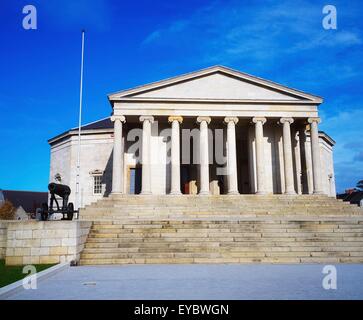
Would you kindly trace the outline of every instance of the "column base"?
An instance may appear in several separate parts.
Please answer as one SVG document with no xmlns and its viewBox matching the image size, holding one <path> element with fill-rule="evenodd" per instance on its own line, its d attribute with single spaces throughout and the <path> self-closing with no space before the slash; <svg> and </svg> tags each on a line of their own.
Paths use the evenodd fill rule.
<svg viewBox="0 0 363 320">
<path fill-rule="evenodd" d="M 150 191 L 143 191 L 139 194 L 142 195 L 152 195 L 152 192 Z"/>
<path fill-rule="evenodd" d="M 294 191 L 287 191 L 283 193 L 286 195 L 296 195 L 296 192 Z"/>
<path fill-rule="evenodd" d="M 313 191 L 313 194 L 319 195 L 323 195 L 325 193 L 322 191 Z"/>
<path fill-rule="evenodd" d="M 201 191 L 197 194 L 199 195 L 204 196 L 210 195 L 210 192 L 208 191 Z"/>
<path fill-rule="evenodd" d="M 268 193 L 264 191 L 258 191 L 254 194 L 259 195 L 265 195 Z"/>
<path fill-rule="evenodd" d="M 183 194 L 179 191 L 172 191 L 168 194 L 171 195 L 181 195 Z"/>
</svg>

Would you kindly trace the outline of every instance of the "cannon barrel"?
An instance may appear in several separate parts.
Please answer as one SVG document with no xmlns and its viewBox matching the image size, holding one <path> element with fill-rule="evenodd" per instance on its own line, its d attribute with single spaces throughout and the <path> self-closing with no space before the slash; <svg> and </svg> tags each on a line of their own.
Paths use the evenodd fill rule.
<svg viewBox="0 0 363 320">
<path fill-rule="evenodd" d="M 50 183 L 48 186 L 48 189 L 51 194 L 55 194 L 63 198 L 64 197 L 70 195 L 71 191 L 70 187 L 66 185 L 58 184 L 54 183 Z"/>
</svg>

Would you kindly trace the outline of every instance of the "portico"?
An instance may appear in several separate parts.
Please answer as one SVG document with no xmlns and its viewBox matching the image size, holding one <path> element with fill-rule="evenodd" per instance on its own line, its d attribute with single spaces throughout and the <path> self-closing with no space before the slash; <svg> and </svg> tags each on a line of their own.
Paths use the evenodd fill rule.
<svg viewBox="0 0 363 320">
<path fill-rule="evenodd" d="M 294 127 L 291 125 L 296 121 L 292 118 L 283 117 L 279 119 L 266 117 L 255 117 L 251 118 L 241 117 L 242 131 L 247 131 L 252 128 L 254 135 L 249 137 L 251 145 L 244 152 L 251 153 L 256 159 L 250 167 L 254 166 L 256 182 L 255 190 L 250 189 L 250 193 L 262 194 L 271 193 L 282 193 L 293 195 L 302 193 L 303 187 L 296 188 L 296 184 L 301 184 L 301 180 L 296 182 L 297 175 L 294 171 L 293 159 L 295 159 L 295 166 L 302 168 L 309 167 L 306 163 L 302 164 L 306 159 L 301 159 L 301 153 L 295 154 L 292 144 L 292 135 L 298 140 L 306 140 L 306 131 L 300 128 L 310 123 L 315 123 L 314 130 L 318 130 L 316 125 L 320 122 L 318 117 L 303 119 L 298 118 Z M 226 133 L 224 139 L 225 162 L 223 167 L 224 171 L 220 176 L 226 182 L 225 189 L 218 192 L 236 196 L 241 193 L 238 184 L 240 175 L 237 164 L 239 160 L 237 152 L 236 125 L 241 119 L 237 117 L 213 117 L 200 116 L 195 119 L 195 126 L 198 131 L 199 139 L 197 139 L 198 144 L 195 149 L 199 149 L 197 163 L 193 163 L 194 157 L 189 156 L 190 161 L 189 165 L 197 165 L 197 170 L 199 174 L 197 181 L 198 195 L 211 195 L 211 179 L 210 174 L 215 165 L 213 151 L 217 152 L 215 135 L 212 129 L 208 128 L 213 121 L 219 122 L 219 127 L 224 124 L 225 128 L 220 128 Z M 265 156 L 264 127 L 267 123 L 274 131 L 279 131 L 282 138 L 283 179 L 283 192 L 275 192 L 267 189 L 265 185 L 266 178 L 265 173 L 265 167 L 273 164 L 266 162 Z M 182 195 L 181 176 L 181 144 L 191 142 L 181 139 L 181 132 L 184 118 L 180 116 L 168 116 L 167 121 L 170 127 L 170 188 L 169 195 Z M 152 194 L 151 171 L 151 152 L 159 152 L 151 147 L 151 126 L 156 119 L 152 116 L 139 116 L 142 127 L 141 154 L 139 161 L 142 167 L 141 194 Z M 112 116 L 115 125 L 113 173 L 112 179 L 113 183 L 112 194 L 128 193 L 120 188 L 124 179 L 122 173 L 125 171 L 123 167 L 123 145 L 122 126 L 125 122 L 126 116 Z M 319 141 L 318 134 L 311 134 L 311 149 L 303 153 L 310 152 L 312 156 L 313 193 L 321 194 L 321 186 Z M 213 176 L 218 175 L 217 171 L 213 172 Z M 187 117 L 192 124 L 192 117 Z M 243 174 L 252 174 L 244 171 Z M 277 171 L 277 168 L 270 168 Z"/>
</svg>

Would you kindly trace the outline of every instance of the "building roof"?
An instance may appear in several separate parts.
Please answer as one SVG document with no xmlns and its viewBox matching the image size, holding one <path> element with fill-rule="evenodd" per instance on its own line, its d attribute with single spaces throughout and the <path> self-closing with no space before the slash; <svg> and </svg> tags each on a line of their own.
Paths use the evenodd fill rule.
<svg viewBox="0 0 363 320">
<path fill-rule="evenodd" d="M 43 202 L 48 202 L 48 192 L 21 191 L 13 190 L 0 190 L 3 195 L 4 200 L 8 200 L 17 208 L 21 206 L 27 213 L 35 213 L 36 208 L 40 207 Z"/>
<path fill-rule="evenodd" d="M 109 116 L 100 120 L 94 121 L 87 124 L 81 126 L 82 135 L 86 132 L 92 131 L 93 133 L 93 130 L 103 130 L 112 129 L 113 131 L 114 126 Z M 48 140 L 48 143 L 51 144 L 54 142 L 64 138 L 70 135 L 78 134 L 78 127 L 74 127 Z"/>
<path fill-rule="evenodd" d="M 111 120 L 110 121 L 110 117 L 109 117 L 99 120 L 86 124 L 81 127 L 81 130 L 85 130 L 102 129 L 113 128 L 114 126 Z M 77 126 L 76 128 L 72 128 L 71 130 L 77 130 L 78 128 Z"/>
<path fill-rule="evenodd" d="M 323 131 L 319 131 L 319 136 L 323 138 L 329 143 L 333 146 L 336 144 L 336 141 L 330 136 L 325 132 Z"/>
</svg>

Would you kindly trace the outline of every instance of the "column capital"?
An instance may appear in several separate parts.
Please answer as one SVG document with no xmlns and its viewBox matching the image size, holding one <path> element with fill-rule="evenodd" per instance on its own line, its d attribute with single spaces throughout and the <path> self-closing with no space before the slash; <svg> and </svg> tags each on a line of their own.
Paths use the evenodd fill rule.
<svg viewBox="0 0 363 320">
<path fill-rule="evenodd" d="M 239 120 L 237 117 L 226 117 L 225 116 L 224 121 L 227 125 L 229 122 L 234 122 L 234 124 L 237 124 Z"/>
<path fill-rule="evenodd" d="M 211 117 L 204 116 L 201 116 L 197 117 L 197 122 L 200 123 L 204 121 L 205 121 L 209 124 L 211 121 Z"/>
<path fill-rule="evenodd" d="M 178 121 L 180 123 L 184 122 L 183 121 L 183 117 L 181 116 L 169 116 L 168 118 L 168 122 L 171 123 L 174 121 Z"/>
<path fill-rule="evenodd" d="M 253 120 L 252 121 L 253 123 L 262 122 L 262 124 L 265 124 L 266 122 L 267 121 L 265 117 L 255 117 L 251 119 Z"/>
<path fill-rule="evenodd" d="M 110 119 L 112 122 L 117 121 L 115 120 L 119 120 L 124 123 L 125 121 L 126 123 L 126 119 L 125 116 L 117 115 L 112 115 Z"/>
<path fill-rule="evenodd" d="M 311 117 L 307 119 L 308 123 L 310 123 L 310 124 L 314 122 L 316 122 L 318 125 L 321 121 L 320 117 Z"/>
<path fill-rule="evenodd" d="M 140 116 L 139 119 L 140 122 L 149 121 L 151 123 L 155 122 L 154 121 L 154 117 L 152 116 Z"/>
<path fill-rule="evenodd" d="M 289 117 L 282 117 L 281 119 L 280 117 L 279 123 L 282 124 L 287 123 L 292 124 L 294 121 L 294 119 Z"/>
</svg>

